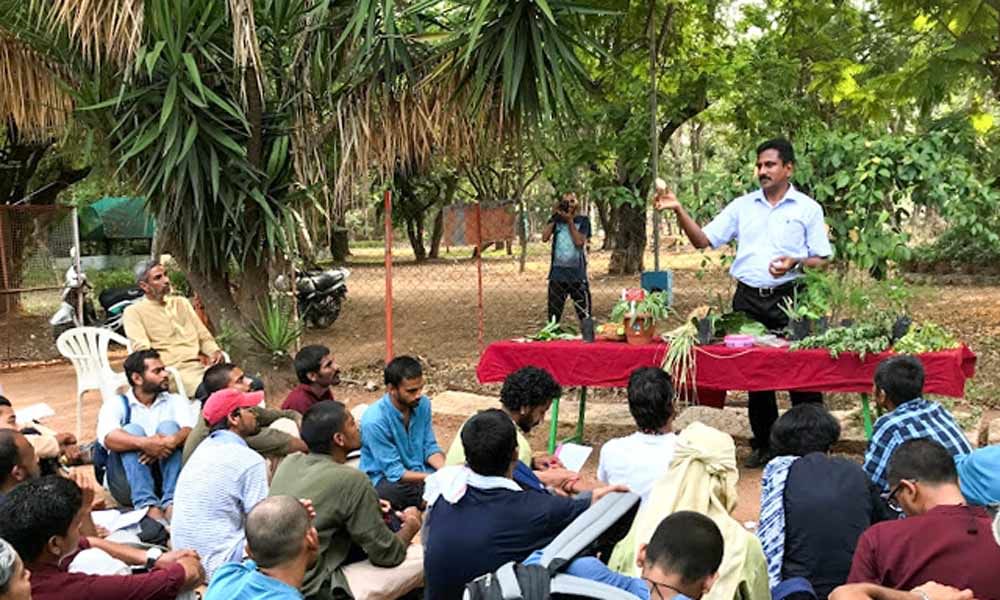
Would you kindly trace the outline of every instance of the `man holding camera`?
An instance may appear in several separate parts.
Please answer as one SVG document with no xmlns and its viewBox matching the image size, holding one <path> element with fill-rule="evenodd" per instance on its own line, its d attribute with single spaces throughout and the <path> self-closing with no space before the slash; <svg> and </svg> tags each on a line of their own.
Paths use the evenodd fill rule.
<svg viewBox="0 0 1000 600">
<path fill-rule="evenodd" d="M 567 295 L 572 299 L 576 313 L 581 322 L 591 316 L 591 298 L 587 274 L 586 257 L 586 246 L 591 234 L 591 226 L 588 216 L 578 215 L 579 205 L 575 193 L 570 192 L 565 194 L 555 207 L 553 213 L 542 234 L 542 239 L 545 243 L 552 239 L 552 247 L 548 289 L 548 321 L 560 320 Z"/>
</svg>

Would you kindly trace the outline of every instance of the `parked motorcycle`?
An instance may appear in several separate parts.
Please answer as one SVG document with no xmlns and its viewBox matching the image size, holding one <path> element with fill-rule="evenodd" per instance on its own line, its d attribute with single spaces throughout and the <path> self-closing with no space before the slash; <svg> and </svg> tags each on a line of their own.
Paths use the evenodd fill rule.
<svg viewBox="0 0 1000 600">
<path fill-rule="evenodd" d="M 124 336 L 124 328 L 122 320 L 125 308 L 143 298 L 143 291 L 136 286 L 121 288 L 110 288 L 103 290 L 98 299 L 104 315 L 104 319 L 99 319 L 89 295 L 91 286 L 84 273 L 78 272 L 74 263 L 66 272 L 60 307 L 49 321 L 53 328 L 53 339 L 56 340 L 65 330 L 82 326 L 95 326 L 109 329 Z M 78 312 L 82 296 L 83 306 L 82 321 Z"/>
<path fill-rule="evenodd" d="M 347 268 L 331 268 L 326 270 L 309 270 L 296 273 L 296 293 L 300 320 L 312 328 L 325 329 L 331 326 L 339 316 L 347 291 L 346 281 L 350 274 Z M 279 276 L 276 282 L 277 289 L 287 289 L 287 284 L 283 276 Z"/>
</svg>

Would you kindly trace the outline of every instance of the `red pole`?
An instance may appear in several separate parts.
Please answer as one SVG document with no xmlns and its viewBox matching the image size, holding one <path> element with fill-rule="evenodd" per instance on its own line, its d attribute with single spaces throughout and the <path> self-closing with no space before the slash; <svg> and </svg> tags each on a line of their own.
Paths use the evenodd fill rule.
<svg viewBox="0 0 1000 600">
<path fill-rule="evenodd" d="M 394 356 L 393 349 L 393 303 L 392 280 L 392 242 L 393 238 L 391 190 L 387 189 L 384 194 L 385 247 L 385 300 L 386 352 L 386 364 L 390 362 Z"/>
<path fill-rule="evenodd" d="M 484 347 L 484 316 L 482 258 L 483 247 L 481 219 L 481 204 L 477 201 L 476 206 L 477 255 L 478 296 L 478 339 L 479 353 L 482 354 Z"/>
</svg>

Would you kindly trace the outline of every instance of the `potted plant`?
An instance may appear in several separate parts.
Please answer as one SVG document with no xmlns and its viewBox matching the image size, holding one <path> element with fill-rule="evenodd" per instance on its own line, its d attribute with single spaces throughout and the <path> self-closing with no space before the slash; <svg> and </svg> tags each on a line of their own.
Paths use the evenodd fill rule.
<svg viewBox="0 0 1000 600">
<path fill-rule="evenodd" d="M 611 321 L 624 323 L 627 342 L 631 344 L 646 344 L 650 343 L 655 333 L 655 325 L 657 321 L 665 320 L 669 313 L 668 299 L 666 292 L 652 292 L 648 293 L 641 289 L 633 288 L 623 290 L 621 298 L 612 310 Z"/>
</svg>

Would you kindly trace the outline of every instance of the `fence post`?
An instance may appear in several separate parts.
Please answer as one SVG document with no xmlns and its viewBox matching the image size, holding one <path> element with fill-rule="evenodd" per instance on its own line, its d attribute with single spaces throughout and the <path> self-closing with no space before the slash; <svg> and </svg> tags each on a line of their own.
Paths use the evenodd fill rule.
<svg viewBox="0 0 1000 600">
<path fill-rule="evenodd" d="M 4 310 L 3 314 L 8 315 L 10 311 L 10 296 L 7 292 L 10 288 L 10 284 L 8 275 L 6 251 L 6 223 L 7 211 L 5 207 L 0 207 L 0 275 L 2 275 Z"/>
<path fill-rule="evenodd" d="M 385 248 L 385 300 L 386 354 L 386 365 L 393 359 L 393 300 L 392 277 L 392 253 L 393 235 L 391 190 L 387 189 L 384 194 Z"/>
<path fill-rule="evenodd" d="M 482 256 L 483 252 L 482 227 L 481 220 L 481 203 L 477 198 L 476 207 L 476 214 L 477 250 L 476 254 L 477 258 L 477 274 L 478 280 L 477 289 L 478 337 L 478 343 L 479 353 L 482 354 L 484 347 L 484 313 L 483 290 L 483 260 Z"/>
</svg>

